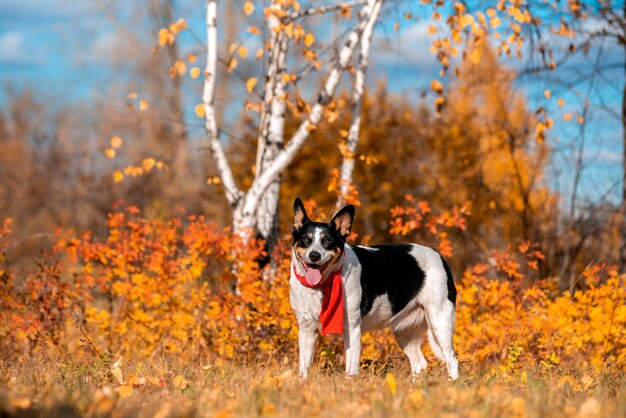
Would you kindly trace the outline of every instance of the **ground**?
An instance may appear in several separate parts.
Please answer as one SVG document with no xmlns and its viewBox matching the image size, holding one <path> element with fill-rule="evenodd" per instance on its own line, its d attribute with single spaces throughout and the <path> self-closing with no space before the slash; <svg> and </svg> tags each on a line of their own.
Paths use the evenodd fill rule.
<svg viewBox="0 0 626 418">
<path fill-rule="evenodd" d="M 255 362 L 195 365 L 175 364 L 160 359 L 112 366 L 93 362 L 86 366 L 75 364 L 69 359 L 56 363 L 36 359 L 23 363 L 3 361 L 0 388 L 0 417 L 79 417 L 258 417 L 334 417 L 341 416 L 364 417 L 401 417 L 405 416 L 460 417 L 626 417 L 626 378 L 555 373 L 540 376 L 527 369 L 513 374 L 487 372 L 470 374 L 464 373 L 456 382 L 449 382 L 441 365 L 433 364 L 427 372 L 416 379 L 410 379 L 408 365 L 404 359 L 396 358 L 368 365 L 359 377 L 348 379 L 342 373 L 339 365 L 318 366 L 308 381 L 298 379 L 293 357 Z"/>
</svg>

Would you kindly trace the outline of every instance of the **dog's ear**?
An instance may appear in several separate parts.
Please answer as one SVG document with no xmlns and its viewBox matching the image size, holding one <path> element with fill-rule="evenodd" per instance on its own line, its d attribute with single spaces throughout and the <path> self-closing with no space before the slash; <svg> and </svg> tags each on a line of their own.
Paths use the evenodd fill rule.
<svg viewBox="0 0 626 418">
<path fill-rule="evenodd" d="M 294 202 L 294 214 L 293 231 L 297 231 L 306 223 L 310 221 L 310 220 L 305 210 L 302 200 L 297 196 Z"/>
<path fill-rule="evenodd" d="M 350 234 L 355 214 L 355 207 L 352 205 L 346 205 L 337 212 L 333 217 L 330 222 L 335 228 L 339 234 L 344 240 Z"/>
</svg>

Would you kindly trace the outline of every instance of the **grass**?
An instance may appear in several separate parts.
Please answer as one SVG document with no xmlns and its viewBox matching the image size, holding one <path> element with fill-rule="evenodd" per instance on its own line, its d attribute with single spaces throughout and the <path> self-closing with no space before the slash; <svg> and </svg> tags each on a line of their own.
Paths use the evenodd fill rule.
<svg viewBox="0 0 626 418">
<path fill-rule="evenodd" d="M 60 362 L 52 362 L 42 357 L 22 362 L 1 361 L 0 366 L 0 417 L 206 417 L 342 417 L 458 417 L 626 417 L 626 379 L 622 377 L 555 372 L 545 376 L 536 375 L 529 371 L 518 371 L 513 375 L 502 373 L 465 373 L 455 382 L 448 382 L 442 366 L 435 364 L 415 381 L 409 377 L 407 361 L 395 358 L 383 364 L 371 364 L 358 378 L 346 379 L 337 365 L 315 370 L 308 381 L 298 379 L 292 357 L 243 365 L 234 363 L 206 365 L 190 365 L 155 358 L 147 362 L 122 362 L 117 367 L 102 361 L 75 362 L 70 356 Z"/>
</svg>

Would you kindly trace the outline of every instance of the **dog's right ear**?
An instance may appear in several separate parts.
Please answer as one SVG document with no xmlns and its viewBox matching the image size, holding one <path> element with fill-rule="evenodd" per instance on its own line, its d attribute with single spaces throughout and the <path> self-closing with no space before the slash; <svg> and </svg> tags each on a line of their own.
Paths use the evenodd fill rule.
<svg viewBox="0 0 626 418">
<path fill-rule="evenodd" d="M 306 213 L 302 200 L 297 196 L 294 202 L 294 214 L 293 231 L 297 231 L 306 223 L 310 221 L 309 217 Z"/>
</svg>

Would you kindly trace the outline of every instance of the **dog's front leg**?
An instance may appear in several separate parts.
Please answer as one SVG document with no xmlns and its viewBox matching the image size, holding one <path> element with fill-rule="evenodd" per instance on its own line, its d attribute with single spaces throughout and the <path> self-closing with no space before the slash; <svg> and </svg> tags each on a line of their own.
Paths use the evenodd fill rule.
<svg viewBox="0 0 626 418">
<path fill-rule="evenodd" d="M 346 358 L 346 374 L 349 376 L 356 376 L 359 372 L 361 348 L 361 325 L 360 320 L 358 320 L 348 324 L 344 331 L 344 342 Z"/>
<path fill-rule="evenodd" d="M 303 318 L 299 323 L 298 341 L 299 349 L 299 373 L 302 378 L 307 378 L 309 369 L 313 361 L 315 348 L 317 337 L 317 332 L 316 321 L 309 318 Z"/>
</svg>

